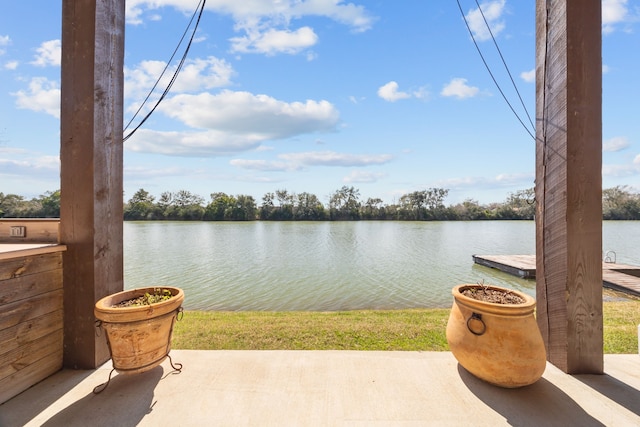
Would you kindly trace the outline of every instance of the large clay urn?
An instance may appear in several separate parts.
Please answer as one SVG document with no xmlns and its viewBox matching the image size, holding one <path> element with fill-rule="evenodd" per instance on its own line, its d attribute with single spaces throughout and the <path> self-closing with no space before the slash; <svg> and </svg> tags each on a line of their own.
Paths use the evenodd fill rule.
<svg viewBox="0 0 640 427">
<path fill-rule="evenodd" d="M 169 287 L 161 287 L 170 291 L 173 296 L 167 300 L 147 305 L 127 307 L 113 307 L 121 302 L 135 298 L 148 293 L 153 293 L 156 288 L 150 287 L 124 291 L 104 297 L 95 304 L 94 313 L 102 330 L 106 333 L 107 342 L 111 355 L 113 367 L 118 373 L 138 373 L 147 371 L 162 363 L 169 354 L 174 323 L 184 300 L 184 293 L 181 288 Z"/>
<path fill-rule="evenodd" d="M 543 340 L 534 316 L 536 302 L 533 297 L 513 290 L 492 286 L 465 284 L 454 287 L 452 291 L 454 300 L 446 331 L 447 340 L 451 351 L 462 367 L 478 378 L 495 385 L 508 388 L 522 387 L 536 382 L 542 375 L 546 366 L 546 353 Z M 509 293 L 520 297 L 525 302 L 516 304 L 507 304 L 486 302 L 463 295 L 464 290 L 482 287 Z"/>
</svg>

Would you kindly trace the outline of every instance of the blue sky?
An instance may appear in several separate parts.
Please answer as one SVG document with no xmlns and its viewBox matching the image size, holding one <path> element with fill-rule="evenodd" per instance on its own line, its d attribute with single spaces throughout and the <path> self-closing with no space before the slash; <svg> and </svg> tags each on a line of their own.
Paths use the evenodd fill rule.
<svg viewBox="0 0 640 427">
<path fill-rule="evenodd" d="M 212 192 L 253 195 L 259 205 L 264 194 L 278 190 L 313 193 L 326 203 L 333 192 L 345 185 L 358 188 L 361 200 L 376 196 L 391 204 L 406 193 L 433 187 L 449 189 L 446 205 L 472 199 L 482 203 L 503 202 L 510 193 L 533 187 L 535 172 L 535 143 L 498 91 L 475 48 L 456 1 L 278 0 L 208 0 L 185 65 L 170 93 L 146 123 L 124 144 L 124 181 L 126 201 L 141 187 L 157 197 L 164 191 L 188 190 L 208 200 Z M 0 24 L 0 192 L 33 197 L 59 188 L 59 128 L 61 0 L 4 1 Z M 603 0 L 603 187 L 623 185 L 640 192 L 640 126 L 637 103 L 640 98 L 640 0 Z M 198 4 L 198 0 L 127 0 L 125 63 L 125 124 L 131 118 L 167 63 Z M 531 118 L 535 120 L 535 1 L 498 0 L 479 2 Z M 475 0 L 459 1 L 494 77 L 529 131 L 533 129 L 490 37 Z M 174 71 L 177 58 L 167 68 Z M 169 74 L 159 84 L 165 88 Z"/>
</svg>

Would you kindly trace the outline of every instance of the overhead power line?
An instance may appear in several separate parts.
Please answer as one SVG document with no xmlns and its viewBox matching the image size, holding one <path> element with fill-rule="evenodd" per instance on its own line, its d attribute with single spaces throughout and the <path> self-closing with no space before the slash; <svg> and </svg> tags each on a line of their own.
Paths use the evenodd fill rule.
<svg viewBox="0 0 640 427">
<path fill-rule="evenodd" d="M 166 72 L 178 50 L 182 44 L 197 14 L 197 19 L 186 48 L 174 73 L 167 86 L 155 104 L 147 114 L 143 118 L 138 125 L 123 138 L 123 142 L 127 141 L 149 118 L 159 105 L 166 97 L 177 78 L 184 64 L 193 41 L 207 0 L 200 0 L 179 42 L 162 72 L 136 112 L 124 128 L 123 132 L 127 130 L 133 121 L 142 110 L 144 106 L 150 98 Z"/>
<path fill-rule="evenodd" d="M 482 60 L 484 65 L 504 100 L 525 130 L 531 137 L 531 138 L 535 140 L 535 127 L 519 92 L 509 69 L 499 47 L 488 22 L 477 0 L 475 1 L 486 25 L 496 48 L 500 56 L 523 107 L 533 129 L 532 131 L 527 127 L 521 118 L 507 98 L 504 92 L 498 83 L 481 50 L 471 29 L 468 21 L 465 15 L 459 0 L 456 0 L 461 14 L 474 44 Z"/>
</svg>

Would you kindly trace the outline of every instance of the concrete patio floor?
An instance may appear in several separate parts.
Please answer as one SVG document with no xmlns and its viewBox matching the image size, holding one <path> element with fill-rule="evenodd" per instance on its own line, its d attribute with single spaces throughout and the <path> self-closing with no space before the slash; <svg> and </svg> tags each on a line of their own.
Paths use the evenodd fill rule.
<svg viewBox="0 0 640 427">
<path fill-rule="evenodd" d="M 202 351 L 172 350 L 173 361 L 183 363 L 181 373 L 173 372 L 168 360 L 148 373 L 129 375 L 114 375 L 107 389 L 94 396 L 93 388 L 106 381 L 111 367 L 110 362 L 94 371 L 63 370 L 0 406 L 0 425 L 4 427 L 23 426 L 376 426 L 493 426 L 504 425 L 527 426 L 640 426 L 640 355 L 605 355 L 605 375 L 567 375 L 548 363 L 544 377 L 533 385 L 518 389 L 502 389 L 480 381 L 461 368 L 450 352 L 274 351 Z"/>
</svg>

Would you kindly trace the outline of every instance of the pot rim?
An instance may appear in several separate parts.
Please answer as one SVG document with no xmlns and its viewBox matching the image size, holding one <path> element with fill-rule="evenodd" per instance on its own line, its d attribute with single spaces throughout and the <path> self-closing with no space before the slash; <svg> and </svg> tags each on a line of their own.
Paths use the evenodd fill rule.
<svg viewBox="0 0 640 427">
<path fill-rule="evenodd" d="M 491 285 L 467 284 L 456 285 L 452 290 L 452 293 L 455 301 L 472 309 L 481 310 L 497 314 L 507 314 L 512 315 L 532 313 L 536 306 L 536 300 L 531 296 L 519 291 L 513 289 Z M 504 304 L 487 302 L 468 297 L 462 294 L 462 290 L 469 288 L 485 288 L 502 291 L 514 294 L 524 299 L 525 302 L 518 304 Z"/>
<path fill-rule="evenodd" d="M 105 296 L 96 302 L 94 308 L 94 314 L 97 319 L 106 322 L 112 322 L 116 323 L 135 320 L 140 320 L 153 317 L 157 317 L 180 308 L 184 300 L 184 291 L 180 288 L 169 286 L 151 286 L 126 290 Z M 149 305 L 134 306 L 128 307 L 113 307 L 113 305 L 125 300 L 135 298 L 153 290 L 158 288 L 171 290 L 173 297 L 167 300 Z"/>
</svg>

